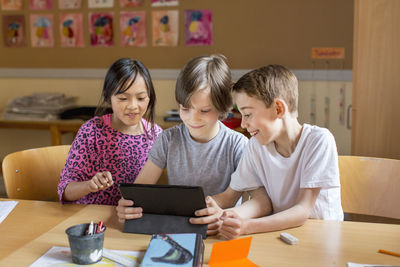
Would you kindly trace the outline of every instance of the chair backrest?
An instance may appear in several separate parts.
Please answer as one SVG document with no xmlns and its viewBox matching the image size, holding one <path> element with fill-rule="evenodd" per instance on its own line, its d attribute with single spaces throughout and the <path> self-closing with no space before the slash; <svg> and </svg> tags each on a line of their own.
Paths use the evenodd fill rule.
<svg viewBox="0 0 400 267">
<path fill-rule="evenodd" d="M 26 150 L 13 153 L 6 156 L 3 161 L 2 166 L 4 180 L 7 194 L 9 198 L 37 200 L 48 200 L 59 201 L 57 190 L 60 174 L 65 164 L 70 147 L 70 145 L 60 145 Z"/>
<path fill-rule="evenodd" d="M 390 159 L 376 158 L 353 156 L 339 156 L 339 165 L 341 185 L 342 206 L 345 213 L 350 213 L 398 219 L 400 219 L 400 160 Z"/>
</svg>

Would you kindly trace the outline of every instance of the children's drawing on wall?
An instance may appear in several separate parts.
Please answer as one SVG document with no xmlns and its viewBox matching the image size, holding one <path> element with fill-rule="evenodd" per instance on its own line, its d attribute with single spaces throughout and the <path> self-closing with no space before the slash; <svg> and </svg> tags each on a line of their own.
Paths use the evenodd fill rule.
<svg viewBox="0 0 400 267">
<path fill-rule="evenodd" d="M 3 35 L 4 45 L 7 47 L 21 47 L 25 46 L 25 17 L 22 15 L 3 15 L 2 21 L 3 31 Z"/>
<path fill-rule="evenodd" d="M 32 10 L 48 10 L 53 8 L 53 1 L 51 0 L 29 0 L 29 8 Z"/>
<path fill-rule="evenodd" d="M 152 33 L 153 37 L 152 42 L 153 46 L 176 46 L 178 42 L 178 10 L 163 10 L 161 11 L 152 11 Z"/>
<path fill-rule="evenodd" d="M 88 0 L 88 7 L 91 8 L 110 8 L 114 6 L 114 0 Z"/>
<path fill-rule="evenodd" d="M 142 4 L 142 0 L 120 0 L 120 6 L 123 7 L 134 7 L 141 6 Z"/>
<path fill-rule="evenodd" d="M 61 9 L 80 9 L 82 5 L 81 2 L 81 0 L 59 0 L 58 5 L 60 10 Z"/>
<path fill-rule="evenodd" d="M 23 0 L 1 0 L 0 5 L 1 3 L 1 9 L 4 10 L 22 10 Z"/>
<path fill-rule="evenodd" d="M 30 25 L 31 43 L 32 47 L 54 47 L 53 20 L 53 14 L 30 14 Z"/>
<path fill-rule="evenodd" d="M 142 47 L 147 45 L 146 24 L 145 11 L 139 11 L 135 12 L 120 12 L 121 45 L 126 47 L 131 46 L 140 46 Z"/>
<path fill-rule="evenodd" d="M 179 2 L 178 0 L 152 0 L 151 3 L 152 3 L 151 5 L 155 7 L 160 6 L 176 6 L 180 3 Z"/>
<path fill-rule="evenodd" d="M 84 47 L 83 30 L 83 14 L 74 13 L 68 14 L 59 14 L 60 24 L 60 39 L 61 47 Z"/>
<path fill-rule="evenodd" d="M 186 10 L 184 15 L 185 19 L 185 41 L 186 45 L 212 45 L 213 41 L 212 32 L 212 10 Z"/>
<path fill-rule="evenodd" d="M 113 46 L 113 13 L 89 13 L 90 29 L 90 37 L 92 46 Z"/>
</svg>

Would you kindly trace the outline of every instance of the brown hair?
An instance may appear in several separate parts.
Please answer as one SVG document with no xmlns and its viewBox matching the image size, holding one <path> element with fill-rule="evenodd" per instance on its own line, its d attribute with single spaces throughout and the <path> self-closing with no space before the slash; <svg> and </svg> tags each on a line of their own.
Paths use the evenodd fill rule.
<svg viewBox="0 0 400 267">
<path fill-rule="evenodd" d="M 190 99 L 194 92 L 208 88 L 210 88 L 212 104 L 219 114 L 221 119 L 225 117 L 232 107 L 233 103 L 231 92 L 231 87 L 232 83 L 230 70 L 223 55 L 217 55 L 201 56 L 194 58 L 187 62 L 181 71 L 177 79 L 175 93 L 176 101 L 184 107 L 190 107 Z"/>
<path fill-rule="evenodd" d="M 242 76 L 233 86 L 233 92 L 244 92 L 248 95 L 257 97 L 265 103 L 266 107 L 270 107 L 276 98 L 282 98 L 287 103 L 290 113 L 297 113 L 298 101 L 298 81 L 295 75 L 288 69 L 280 65 L 269 65 L 251 71 Z"/>
</svg>

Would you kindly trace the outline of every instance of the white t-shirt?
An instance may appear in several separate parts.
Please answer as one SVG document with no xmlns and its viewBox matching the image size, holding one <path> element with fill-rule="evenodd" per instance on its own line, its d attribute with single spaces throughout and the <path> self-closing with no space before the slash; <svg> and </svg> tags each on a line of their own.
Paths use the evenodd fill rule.
<svg viewBox="0 0 400 267">
<path fill-rule="evenodd" d="M 274 214 L 287 209 L 295 205 L 299 192 L 301 188 L 321 188 L 310 217 L 311 218 L 330 220 L 343 220 L 343 211 L 341 206 L 340 185 L 337 149 L 333 135 L 326 129 L 315 126 L 304 124 L 300 138 L 294 152 L 287 159 L 278 153 L 273 142 L 267 145 L 260 145 L 255 138 L 251 138 L 237 169 L 232 175 L 230 187 L 237 191 L 244 191 L 251 190 L 264 186 L 271 200 Z"/>
</svg>

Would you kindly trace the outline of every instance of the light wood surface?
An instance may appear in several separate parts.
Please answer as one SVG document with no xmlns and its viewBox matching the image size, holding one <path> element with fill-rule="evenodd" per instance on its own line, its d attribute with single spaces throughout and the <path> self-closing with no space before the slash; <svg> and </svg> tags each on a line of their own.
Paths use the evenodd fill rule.
<svg viewBox="0 0 400 267">
<path fill-rule="evenodd" d="M 61 145 L 59 146 L 53 146 L 24 150 L 9 154 L 4 159 L 2 165 L 3 176 L 8 197 L 10 198 L 39 200 L 47 200 L 60 201 L 57 192 L 57 188 L 60 178 L 60 174 L 65 164 L 70 147 L 70 145 Z"/>
<path fill-rule="evenodd" d="M 0 120 L 0 128 L 7 129 L 21 129 L 44 130 L 49 130 L 51 137 L 51 145 L 62 145 L 62 134 L 72 132 L 75 136 L 78 131 L 84 122 L 83 120 L 55 120 L 49 121 L 17 120 Z M 164 129 L 171 127 L 179 123 L 177 122 L 167 122 L 163 121 L 162 117 L 156 117 L 155 121 L 158 125 Z"/>
<path fill-rule="evenodd" d="M 22 129 L 43 130 L 47 130 L 50 132 L 51 140 L 51 144 L 54 146 L 62 144 L 62 134 L 67 133 L 71 133 L 76 134 L 84 122 L 85 121 L 79 120 L 65 120 L 43 121 L 34 121 L 12 120 L 0 120 L 0 128 L 7 129 Z M 166 129 L 174 126 L 182 122 L 167 122 L 162 119 L 164 118 L 158 115 L 155 119 L 155 121 L 161 128 Z M 247 131 L 239 127 L 234 129 L 234 130 L 242 133 L 249 137 Z"/>
<path fill-rule="evenodd" d="M 379 248 L 399 252 L 400 236 L 400 225 L 308 220 L 304 226 L 286 230 L 299 239 L 299 243 L 292 246 L 286 244 L 279 240 L 279 232 L 252 235 L 253 239 L 249 254 L 249 259 L 260 266 L 346 266 L 347 262 L 400 265 L 400 258 L 378 253 Z M 69 246 L 65 230 L 70 226 L 77 224 L 100 220 L 104 221 L 107 228 L 105 235 L 104 247 L 111 249 L 136 250 L 145 250 L 150 240 L 150 235 L 142 235 L 121 233 L 122 224 L 118 223 L 115 213 L 115 208 L 111 206 L 84 205 L 69 205 L 61 206 L 56 203 L 32 201 L 20 201 L 15 209 L 0 226 L 1 245 L 0 256 L 0 266 L 28 266 L 53 246 Z M 209 260 L 212 244 L 221 241 L 215 237 L 210 237 L 204 241 L 206 245 L 204 259 L 206 267 Z M 21 228 L 30 226 L 32 221 L 44 220 L 42 224 L 32 224 L 35 235 L 27 236 Z M 16 240 L 18 235 L 23 235 L 20 240 Z M 24 241 L 25 245 L 20 244 Z"/>
<path fill-rule="evenodd" d="M 61 206 L 61 203 L 56 202 L 32 201 L 28 200 L 16 200 L 18 203 L 13 210 L 1 224 L 0 222 L 0 260 L 1 260 L 28 243 L 51 229 L 58 224 L 62 222 L 85 207 L 82 205 L 69 205 Z M 11 199 L 0 199 L 0 201 L 7 201 Z M 4 266 L 1 263 L 0 266 Z"/>
<path fill-rule="evenodd" d="M 356 0 L 354 14 L 354 48 L 353 71 L 352 126 L 351 151 L 352 155 L 367 156 L 400 159 L 400 126 L 399 122 L 400 82 L 399 76 L 400 70 L 400 27 L 392 27 L 400 24 L 400 0 Z"/>
<path fill-rule="evenodd" d="M 344 212 L 400 219 L 400 160 L 378 158 L 351 156 L 339 156 L 339 165 L 341 184 L 341 189 L 342 205 Z"/>
<path fill-rule="evenodd" d="M 62 134 L 71 132 L 75 134 L 77 133 L 80 127 L 84 122 L 81 120 L 66 120 L 44 121 L 28 121 L 6 120 L 0 120 L 0 128 L 9 129 L 23 129 L 44 130 L 48 130 L 51 135 L 51 145 L 61 145 L 62 138 Z"/>
</svg>

